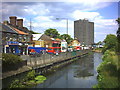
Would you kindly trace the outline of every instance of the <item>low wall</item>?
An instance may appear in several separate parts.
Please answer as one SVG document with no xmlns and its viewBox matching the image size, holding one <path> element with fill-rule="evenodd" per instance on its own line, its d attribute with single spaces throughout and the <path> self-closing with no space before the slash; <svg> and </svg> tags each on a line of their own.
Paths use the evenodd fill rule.
<svg viewBox="0 0 120 90">
<path fill-rule="evenodd" d="M 70 52 L 60 53 L 60 54 L 56 56 L 56 55 L 47 54 L 47 53 L 45 54 L 33 56 L 28 55 L 24 55 L 20 56 L 24 61 L 20 63 L 15 65 L 16 66 L 11 66 L 11 68 L 6 67 L 4 71 L 6 72 L 2 73 L 2 79 L 15 75 L 28 71 L 32 69 L 33 68 L 38 68 L 43 67 L 48 65 L 52 65 L 54 63 L 63 61 L 69 59 L 79 56 L 80 56 L 89 52 L 89 50 L 83 50 L 81 51 Z"/>
<path fill-rule="evenodd" d="M 22 55 L 21 58 L 25 60 L 27 60 L 27 65 L 31 67 L 37 67 L 37 66 L 41 67 L 49 65 L 54 63 L 63 61 L 74 57 L 79 56 L 83 54 L 88 52 L 88 50 L 83 50 L 79 51 L 67 52 L 61 53 L 58 55 L 46 54 L 48 53 L 40 55 L 36 55 L 32 56 L 33 55 L 29 56 L 31 55 Z"/>
</svg>

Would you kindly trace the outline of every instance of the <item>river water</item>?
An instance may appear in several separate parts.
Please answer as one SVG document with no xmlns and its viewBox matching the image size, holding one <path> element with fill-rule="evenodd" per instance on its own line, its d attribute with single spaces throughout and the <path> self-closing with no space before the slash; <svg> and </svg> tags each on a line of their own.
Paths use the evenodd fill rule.
<svg viewBox="0 0 120 90">
<path fill-rule="evenodd" d="M 47 75 L 47 80 L 43 83 L 42 84 L 38 84 L 38 85 L 34 87 L 36 88 L 92 88 L 93 85 L 97 84 L 97 70 L 96 70 L 98 66 L 102 61 L 102 54 L 100 53 L 93 53 L 84 57 L 82 57 L 71 64 L 67 65 L 67 66 L 62 68 L 51 74 Z"/>
<path fill-rule="evenodd" d="M 100 53 L 92 53 L 84 57 L 81 57 L 81 58 L 66 66 L 61 68 L 50 74 L 48 72 L 45 76 L 47 77 L 47 79 L 44 83 L 40 84 L 39 84 L 33 88 L 92 88 L 93 85 L 97 84 L 97 70 L 96 70 L 98 66 L 102 61 L 102 54 Z M 20 75 L 11 77 L 11 78 L 4 79 L 3 82 L 3 87 L 7 87 L 13 79 L 17 78 L 21 78 L 25 76 L 27 74 L 22 74 Z"/>
</svg>

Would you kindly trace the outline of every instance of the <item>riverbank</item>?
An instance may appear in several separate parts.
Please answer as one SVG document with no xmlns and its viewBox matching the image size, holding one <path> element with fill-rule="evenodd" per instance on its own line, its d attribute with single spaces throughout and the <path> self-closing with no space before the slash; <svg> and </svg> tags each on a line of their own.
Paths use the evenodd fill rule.
<svg viewBox="0 0 120 90">
<path fill-rule="evenodd" d="M 120 57 L 120 56 L 117 55 L 115 51 L 113 51 L 107 50 L 102 57 L 103 61 L 99 66 L 97 69 L 98 73 L 98 84 L 93 87 L 94 88 L 120 88 L 119 82 L 118 79 L 120 71 L 120 66 L 118 62 L 118 60 Z"/>
<path fill-rule="evenodd" d="M 27 58 L 29 57 L 27 56 L 28 57 L 23 59 L 30 59 L 28 60 L 27 61 L 27 66 L 21 66 L 23 67 L 16 69 L 18 70 L 7 71 L 9 72 L 4 72 L 2 75 L 2 79 L 13 76 L 26 72 L 30 71 L 31 69 L 35 69 L 42 68 L 53 65 L 60 62 L 67 60 L 70 60 L 76 57 L 78 57 L 88 53 L 90 51 L 80 51 L 82 52 L 78 51 L 77 52 L 73 52 L 69 53 L 71 52 L 67 53 L 63 53 L 58 56 L 54 55 L 56 56 L 53 56 L 46 54 L 40 57 L 31 57 Z"/>
<path fill-rule="evenodd" d="M 99 50 L 93 50 L 91 51 L 101 53 L 103 51 Z"/>
<path fill-rule="evenodd" d="M 62 69 L 59 69 L 52 73 L 48 73 L 47 76 L 45 73 L 45 75 L 47 79 L 44 83 L 39 84 L 35 87 L 33 88 L 76 88 L 80 89 L 85 88 L 92 88 L 93 85 L 97 84 L 97 78 L 96 80 L 97 73 L 96 69 L 99 64 L 100 64 L 102 60 L 101 59 L 102 54 L 100 53 L 96 53 L 92 52 L 92 53 L 86 55 L 86 56 L 79 58 L 70 64 L 66 65 L 67 66 L 60 68 Z"/>
<path fill-rule="evenodd" d="M 16 70 L 14 70 L 2 73 L 2 79 L 13 76 L 14 75 L 15 75 L 26 72 L 30 71 L 32 68 L 28 66 L 22 66 L 22 67 Z"/>
<path fill-rule="evenodd" d="M 31 71 L 31 69 L 35 70 L 37 74 L 39 70 L 39 74 L 51 73 L 55 72 L 59 69 L 64 67 L 64 66 L 68 65 L 81 57 L 87 56 L 85 55 L 89 53 L 84 53 L 79 55 L 78 55 L 74 57 L 67 59 L 61 62 L 55 63 L 53 64 L 55 65 L 50 65 L 49 67 L 49 65 L 45 67 L 39 68 L 33 67 L 35 68 L 31 67 L 33 68 L 27 67 L 28 71 L 26 70 L 27 73 L 26 74 L 30 71 Z M 17 76 L 17 78 L 20 73 L 17 75 L 16 73 Z M 10 78 L 12 77 L 7 77 Z M 5 85 L 4 87 L 6 87 Z M 25 66 L 25 68 L 26 68 L 26 67 Z M 21 75 L 22 75 L 22 74 L 21 73 Z M 15 75 L 14 76 L 15 78 Z M 24 79 L 23 78 L 23 80 L 24 80 Z M 20 81 L 20 83 L 21 83 L 21 82 Z"/>
<path fill-rule="evenodd" d="M 91 51 L 101 53 L 102 52 L 102 48 L 96 48 Z"/>
</svg>

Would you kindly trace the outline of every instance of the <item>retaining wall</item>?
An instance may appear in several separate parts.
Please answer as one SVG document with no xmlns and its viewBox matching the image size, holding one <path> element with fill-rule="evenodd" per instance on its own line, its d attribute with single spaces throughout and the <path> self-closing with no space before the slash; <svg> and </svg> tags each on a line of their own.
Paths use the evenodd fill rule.
<svg viewBox="0 0 120 90">
<path fill-rule="evenodd" d="M 47 54 L 47 53 L 39 55 L 23 55 L 20 57 L 24 60 L 27 60 L 27 65 L 31 67 L 37 67 L 37 66 L 41 67 L 49 65 L 54 63 L 63 61 L 68 59 L 72 59 L 71 58 L 79 56 L 88 52 L 88 50 L 82 50 L 80 51 L 67 52 L 61 53 L 59 55 Z"/>
</svg>

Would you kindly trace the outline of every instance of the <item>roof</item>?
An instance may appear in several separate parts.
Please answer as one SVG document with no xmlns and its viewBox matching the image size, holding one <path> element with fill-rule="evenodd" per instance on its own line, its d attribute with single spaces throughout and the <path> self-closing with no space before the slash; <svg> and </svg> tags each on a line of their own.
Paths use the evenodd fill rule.
<svg viewBox="0 0 120 90">
<path fill-rule="evenodd" d="M 23 32 L 31 34 L 31 32 L 25 27 L 20 28 L 22 27 L 15 27 L 21 31 L 23 31 Z"/>
<path fill-rule="evenodd" d="M 39 39 L 46 41 L 52 41 L 52 39 L 48 36 L 45 34 L 43 34 Z"/>
<path fill-rule="evenodd" d="M 16 33 L 17 35 L 17 32 L 13 30 L 7 25 L 5 25 L 0 23 L 0 31 L 2 31 L 10 33 Z"/>
<path fill-rule="evenodd" d="M 28 33 L 26 33 L 17 29 L 18 28 L 10 27 L 13 29 L 19 34 L 28 35 Z"/>
<path fill-rule="evenodd" d="M 59 41 L 63 41 L 61 39 L 58 38 L 55 40 Z"/>
<path fill-rule="evenodd" d="M 27 35 L 29 34 L 22 31 L 20 31 L 20 30 L 9 25 L 5 25 L 0 23 L 0 30 L 6 32 L 10 33 L 14 33 L 19 34 Z"/>
<path fill-rule="evenodd" d="M 33 40 L 39 40 L 39 38 L 44 34 L 32 34 L 33 36 Z"/>
<path fill-rule="evenodd" d="M 44 34 L 32 34 L 33 36 L 33 40 L 41 40 L 48 41 L 52 41 L 52 39 L 48 36 Z"/>
</svg>

